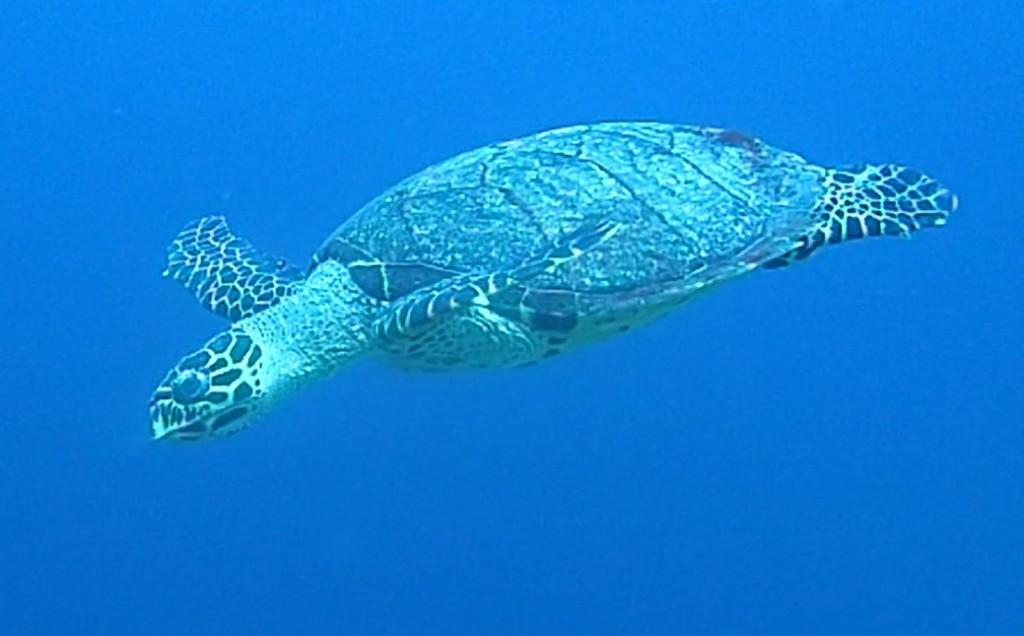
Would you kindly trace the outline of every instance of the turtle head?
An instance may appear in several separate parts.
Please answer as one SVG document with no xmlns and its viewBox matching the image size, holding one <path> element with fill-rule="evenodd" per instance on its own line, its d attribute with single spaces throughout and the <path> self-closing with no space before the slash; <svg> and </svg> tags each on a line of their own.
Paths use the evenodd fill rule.
<svg viewBox="0 0 1024 636">
<path fill-rule="evenodd" d="M 150 418 L 151 434 L 154 439 L 196 440 L 228 436 L 248 426 L 260 411 L 261 398 L 267 391 L 260 376 L 263 369 L 262 350 L 244 330 L 234 327 L 217 335 L 196 351 L 184 357 L 169 371 L 153 394 L 150 403 Z"/>
</svg>

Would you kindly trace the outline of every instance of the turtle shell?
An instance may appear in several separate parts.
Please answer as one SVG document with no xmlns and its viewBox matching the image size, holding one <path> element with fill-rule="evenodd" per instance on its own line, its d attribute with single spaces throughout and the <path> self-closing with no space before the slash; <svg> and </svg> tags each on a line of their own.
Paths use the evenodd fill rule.
<svg viewBox="0 0 1024 636">
<path fill-rule="evenodd" d="M 333 258 L 347 265 L 359 286 L 371 297 L 387 302 L 454 276 L 472 273 L 486 274 L 516 267 L 587 222 L 615 221 L 623 229 L 589 254 L 530 283 L 538 292 L 551 291 L 549 301 L 558 302 L 559 294 L 572 294 L 575 313 L 583 314 L 625 299 L 655 294 L 669 284 L 690 279 L 713 262 L 729 262 L 770 235 L 800 236 L 817 222 L 811 210 L 821 193 L 820 170 L 796 155 L 772 147 L 746 135 L 726 130 L 629 121 L 563 128 L 473 150 L 423 170 L 375 198 L 341 226 L 318 248 L 313 265 Z"/>
</svg>

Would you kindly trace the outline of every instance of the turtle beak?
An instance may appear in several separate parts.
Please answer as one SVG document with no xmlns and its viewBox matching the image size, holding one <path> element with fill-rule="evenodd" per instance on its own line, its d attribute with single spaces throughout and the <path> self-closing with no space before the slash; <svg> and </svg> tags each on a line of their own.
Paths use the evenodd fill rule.
<svg viewBox="0 0 1024 636">
<path fill-rule="evenodd" d="M 182 425 L 176 427 L 167 425 L 156 418 L 151 418 L 151 439 L 155 441 L 165 440 L 166 439 L 180 441 L 195 441 L 204 439 L 210 437 L 208 428 L 201 420 Z"/>
<path fill-rule="evenodd" d="M 202 417 L 195 413 L 189 413 L 189 408 L 175 403 L 168 390 L 164 396 L 161 389 L 156 392 L 150 402 L 149 410 L 151 439 L 156 440 L 170 439 L 181 440 L 198 440 L 209 436 L 209 430 Z"/>
</svg>

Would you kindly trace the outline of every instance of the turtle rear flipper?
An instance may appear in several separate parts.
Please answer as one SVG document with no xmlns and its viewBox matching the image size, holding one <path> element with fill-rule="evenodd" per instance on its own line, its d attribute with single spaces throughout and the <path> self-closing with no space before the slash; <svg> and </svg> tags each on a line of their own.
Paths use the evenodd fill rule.
<svg viewBox="0 0 1024 636">
<path fill-rule="evenodd" d="M 256 248 L 246 240 L 234 235 L 223 217 L 213 216 L 199 219 L 186 225 L 167 248 L 167 267 L 162 274 L 181 283 L 195 296 L 202 306 L 232 321 L 241 320 L 268 308 L 292 293 L 295 287 L 304 280 L 303 272 L 282 259 Z"/>
<path fill-rule="evenodd" d="M 763 264 L 768 269 L 782 267 L 806 258 L 825 244 L 875 236 L 892 236 L 907 237 L 922 228 L 944 226 L 948 215 L 957 208 L 957 198 L 938 182 L 916 170 L 898 165 L 884 164 L 825 169 L 821 181 L 824 190 L 816 206 L 821 220 L 812 230 L 800 239 L 800 245 L 782 256 Z"/>
</svg>

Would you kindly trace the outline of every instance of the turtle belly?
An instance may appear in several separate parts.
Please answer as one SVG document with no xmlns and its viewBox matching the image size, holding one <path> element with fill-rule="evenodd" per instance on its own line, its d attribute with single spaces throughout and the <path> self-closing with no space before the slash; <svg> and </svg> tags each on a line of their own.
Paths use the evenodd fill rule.
<svg viewBox="0 0 1024 636">
<path fill-rule="evenodd" d="M 475 369 L 519 367 L 534 364 L 568 351 L 611 338 L 633 328 L 647 324 L 663 317 L 688 300 L 646 295 L 640 289 L 629 293 L 595 299 L 586 304 L 586 314 L 574 317 L 572 325 L 565 328 L 544 328 L 537 324 L 527 325 L 520 319 L 502 314 L 486 307 L 474 307 L 469 314 L 455 314 L 445 317 L 421 333 L 399 340 L 379 343 L 377 353 L 390 366 L 411 371 L 450 371 Z"/>
</svg>

